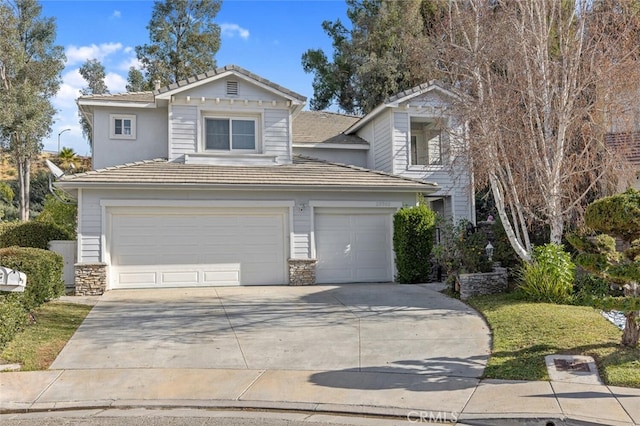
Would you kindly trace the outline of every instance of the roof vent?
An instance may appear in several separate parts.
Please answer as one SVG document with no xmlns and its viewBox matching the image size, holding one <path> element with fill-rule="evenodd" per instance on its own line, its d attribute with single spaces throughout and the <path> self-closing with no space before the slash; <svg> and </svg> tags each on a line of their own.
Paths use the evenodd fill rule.
<svg viewBox="0 0 640 426">
<path fill-rule="evenodd" d="M 236 96 L 238 95 L 238 82 L 236 81 L 227 81 L 226 84 L 226 93 L 227 95 Z"/>
</svg>

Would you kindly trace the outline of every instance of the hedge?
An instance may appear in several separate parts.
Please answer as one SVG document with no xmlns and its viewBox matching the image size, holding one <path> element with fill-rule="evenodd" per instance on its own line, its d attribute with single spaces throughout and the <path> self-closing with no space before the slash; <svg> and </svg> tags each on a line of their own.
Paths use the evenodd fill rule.
<svg viewBox="0 0 640 426">
<path fill-rule="evenodd" d="M 436 214 L 425 205 L 421 204 L 417 206 L 402 208 L 394 215 L 394 230 L 393 241 L 396 260 L 397 273 L 396 280 L 401 283 L 412 283 L 429 282 L 431 273 L 431 252 L 434 245 Z"/>
<path fill-rule="evenodd" d="M 64 294 L 65 286 L 63 279 L 63 260 L 61 256 L 51 251 L 36 248 L 20 247 L 12 247 L 0 249 L 0 264 L 5 267 L 17 270 L 27 275 L 27 284 L 23 296 L 23 302 L 26 309 L 30 310 L 49 300 L 56 298 Z"/>
<path fill-rule="evenodd" d="M 0 295 L 0 351 L 9 342 L 13 339 L 14 336 L 24 328 L 28 321 L 28 312 L 25 308 L 22 302 L 22 294 L 13 293 L 13 294 Z"/>
<path fill-rule="evenodd" d="M 60 226 L 50 222 L 29 221 L 21 223 L 17 225 L 6 228 L 0 236 L 0 248 L 16 246 L 23 247 L 31 247 L 48 250 L 48 243 L 52 240 L 71 240 L 75 239 L 74 235 Z"/>
</svg>

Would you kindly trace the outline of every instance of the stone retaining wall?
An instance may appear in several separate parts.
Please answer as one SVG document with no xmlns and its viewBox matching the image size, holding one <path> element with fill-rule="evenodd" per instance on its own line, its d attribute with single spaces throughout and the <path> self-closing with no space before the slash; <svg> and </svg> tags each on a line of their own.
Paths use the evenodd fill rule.
<svg viewBox="0 0 640 426">
<path fill-rule="evenodd" d="M 83 296 L 102 295 L 105 291 L 107 283 L 107 265 L 104 263 L 77 263 L 75 266 L 75 295 Z"/>
<path fill-rule="evenodd" d="M 295 286 L 306 285 L 312 285 L 316 283 L 316 269 L 317 259 L 289 259 L 289 285 Z"/>
<path fill-rule="evenodd" d="M 470 297 L 480 295 L 500 293 L 507 290 L 508 280 L 507 268 L 497 267 L 492 272 L 486 273 L 464 274 L 459 274 L 459 285 L 460 297 L 463 301 Z"/>
</svg>

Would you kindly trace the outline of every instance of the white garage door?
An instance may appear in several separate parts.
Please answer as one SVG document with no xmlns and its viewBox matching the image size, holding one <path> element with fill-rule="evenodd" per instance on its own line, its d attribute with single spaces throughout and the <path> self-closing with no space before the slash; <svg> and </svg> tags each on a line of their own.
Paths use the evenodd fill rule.
<svg viewBox="0 0 640 426">
<path fill-rule="evenodd" d="M 376 210 L 352 210 L 348 211 L 317 208 L 315 216 L 315 233 L 317 265 L 316 276 L 318 283 L 380 282 L 393 281 L 392 234 L 391 228 L 392 220 L 392 212 Z"/>
<path fill-rule="evenodd" d="M 135 288 L 232 285 L 264 285 L 285 283 L 286 259 L 285 230 L 287 213 L 285 209 L 255 209 L 250 213 L 225 209 L 203 209 L 199 210 L 176 208 L 115 208 L 110 211 L 110 238 L 108 242 L 111 267 L 110 272 L 111 288 Z"/>
</svg>

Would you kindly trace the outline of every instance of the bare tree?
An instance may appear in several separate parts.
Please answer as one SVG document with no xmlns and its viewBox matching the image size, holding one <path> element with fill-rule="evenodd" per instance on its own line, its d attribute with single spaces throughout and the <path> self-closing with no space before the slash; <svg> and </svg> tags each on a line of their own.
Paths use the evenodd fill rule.
<svg viewBox="0 0 640 426">
<path fill-rule="evenodd" d="M 549 227 L 551 242 L 560 243 L 565 227 L 587 203 L 603 177 L 612 170 L 614 160 L 603 143 L 607 127 L 606 112 L 614 110 L 617 100 L 612 88 L 623 82 L 627 90 L 640 88 L 637 38 L 635 45 L 629 37 L 638 37 L 631 26 L 623 24 L 631 15 L 618 7 L 604 7 L 625 0 L 583 0 L 567 1 L 547 0 L 507 1 L 468 0 L 450 2 L 447 35 L 441 49 L 441 64 L 457 83 L 462 99 L 456 106 L 459 113 L 469 121 L 468 142 L 477 184 L 490 185 L 502 223 L 516 253 L 524 260 L 530 260 L 531 244 L 528 231 L 533 223 Z"/>
</svg>

